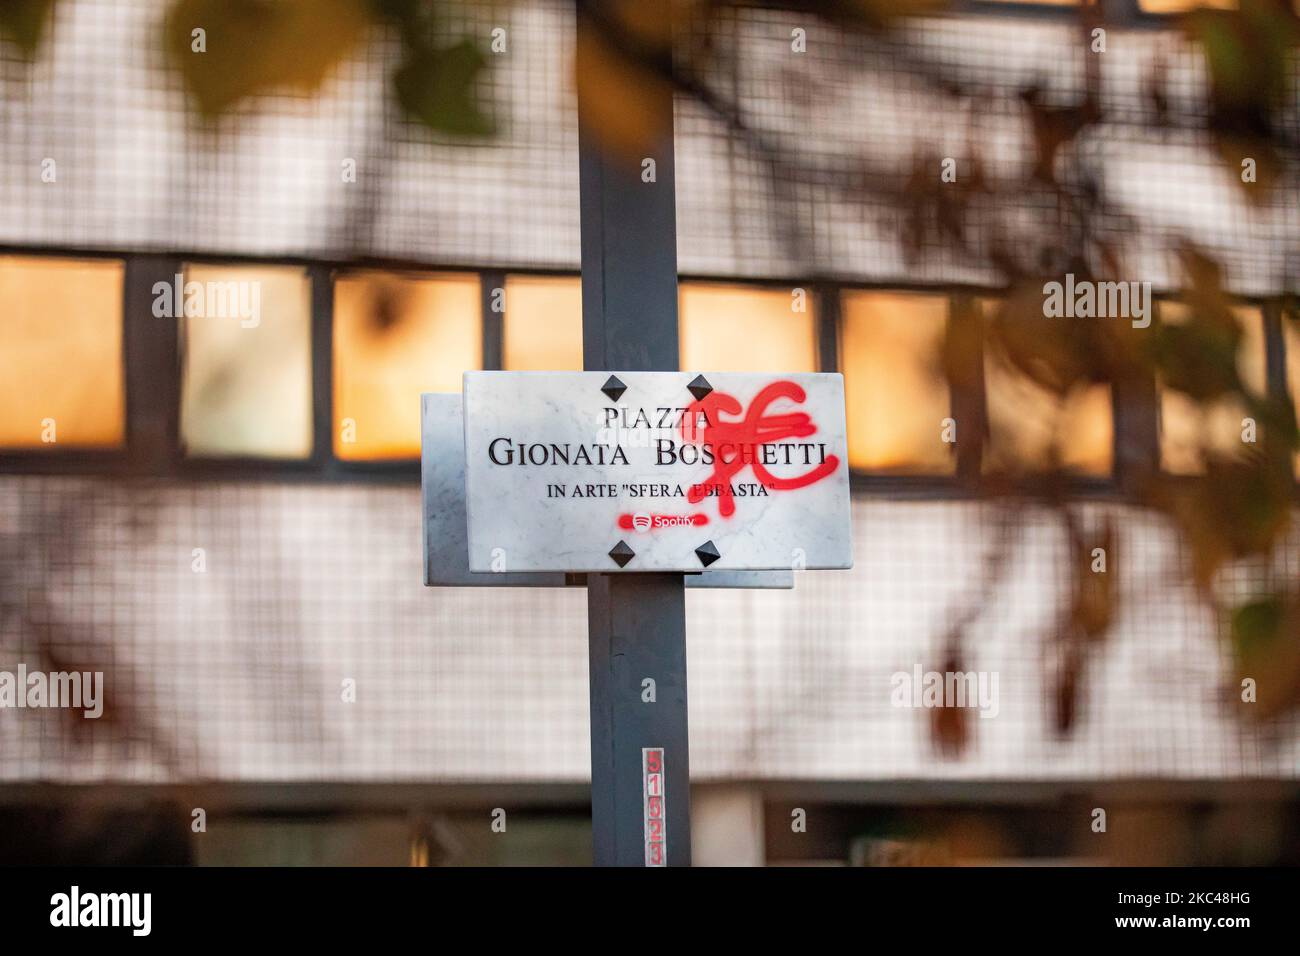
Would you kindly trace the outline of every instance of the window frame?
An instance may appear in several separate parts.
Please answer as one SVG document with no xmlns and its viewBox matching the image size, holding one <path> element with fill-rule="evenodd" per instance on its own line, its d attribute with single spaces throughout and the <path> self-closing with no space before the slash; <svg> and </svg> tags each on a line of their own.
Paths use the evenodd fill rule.
<svg viewBox="0 0 1300 956">
<path fill-rule="evenodd" d="M 1262 334 L 1265 351 L 1264 356 L 1265 388 L 1268 398 L 1287 398 L 1286 355 L 1280 299 L 1268 297 L 1227 295 L 1228 305 L 1234 309 L 1245 308 L 1258 309 L 1262 325 Z M 1172 472 L 1165 470 L 1160 438 L 1161 387 L 1153 374 L 1149 385 L 1153 399 L 1154 437 L 1154 468 L 1164 481 L 1186 487 L 1204 479 L 1204 474 Z M 1162 307 L 1167 304 L 1181 304 L 1183 300 L 1181 290 L 1153 291 L 1152 299 L 1154 306 L 1153 325 L 1161 321 Z M 1293 468 L 1294 497 L 1300 501 L 1300 475 L 1295 475 Z M 1300 403 L 1296 414 L 1300 417 Z"/>
<path fill-rule="evenodd" d="M 143 357 L 138 332 L 134 335 L 128 321 L 131 290 L 130 256 L 115 251 L 50 248 L 35 248 L 0 244 L 0 257 L 16 257 L 54 261 L 83 260 L 121 263 L 123 271 L 122 294 L 120 321 L 120 355 L 124 407 L 123 440 L 117 447 L 94 448 L 57 445 L 49 450 L 0 445 L 0 473 L 48 473 L 85 474 L 118 473 L 126 470 L 131 458 L 133 416 L 131 379 L 133 366 L 139 366 Z"/>
<path fill-rule="evenodd" d="M 268 258 L 196 254 L 168 257 L 175 265 L 173 274 L 184 274 L 185 265 L 301 268 L 306 271 L 310 287 L 309 318 L 312 452 L 302 458 L 246 455 L 212 456 L 186 453 L 180 433 L 181 395 L 185 342 L 180 316 L 166 323 L 175 339 L 175 360 L 169 367 L 173 377 L 167 381 L 166 392 L 174 398 L 172 411 L 175 420 L 170 451 L 173 474 L 186 479 L 216 477 L 231 479 L 247 475 L 255 479 L 282 473 L 293 475 L 310 474 L 330 465 L 327 456 L 321 455 L 322 413 L 332 414 L 332 392 L 321 394 L 322 382 L 329 386 L 332 373 L 329 365 L 321 369 L 322 351 L 332 360 L 332 320 L 333 298 L 331 270 L 317 261 L 295 258 Z M 140 281 L 136 299 L 127 299 L 135 308 L 134 316 L 152 318 L 152 282 Z M 324 436 L 329 439 L 331 425 L 326 418 Z M 152 271 L 146 278 L 161 281 Z M 148 291 L 147 301 L 138 293 Z"/>
<path fill-rule="evenodd" d="M 0 449 L 0 474 L 144 476 L 185 480 L 418 483 L 420 459 L 346 460 L 335 456 L 333 446 L 334 283 L 337 276 L 366 269 L 412 274 L 450 273 L 476 275 L 481 287 L 479 318 L 483 370 L 501 370 L 504 351 L 504 315 L 491 309 L 494 290 L 503 289 L 508 275 L 581 279 L 578 270 L 431 263 L 375 258 L 350 260 L 93 249 L 0 245 L 0 255 L 55 259 L 91 259 L 123 263 L 122 354 L 126 415 L 124 444 L 117 449 Z M 160 322 L 152 316 L 153 283 L 182 270 L 184 263 L 239 266 L 286 266 L 306 269 L 311 285 L 311 364 L 313 449 L 306 459 L 281 459 L 243 456 L 218 458 L 183 455 L 179 432 L 183 335 L 178 321 Z M 999 286 L 846 280 L 834 277 L 744 277 L 683 272 L 678 283 L 724 284 L 761 290 L 805 288 L 813 301 L 817 371 L 840 372 L 844 324 L 843 296 L 851 291 L 940 295 L 948 300 L 948 323 L 975 321 L 977 299 L 1003 297 L 1008 290 Z M 1143 375 L 1132 382 L 1112 383 L 1113 469 L 1109 476 L 1070 475 L 1066 486 L 1080 498 L 1121 499 L 1160 463 L 1158 414 L 1159 394 L 1154 375 Z M 950 386 L 950 407 L 959 421 L 973 422 L 976 438 L 959 457 L 954 475 L 890 475 L 853 470 L 850 485 L 856 493 L 916 499 L 958 499 L 978 496 L 982 437 L 987 421 L 983 375 L 983 344 L 981 336 L 969 359 L 979 366 L 969 385 Z M 1269 394 L 1287 395 L 1288 385 L 1280 303 L 1273 297 L 1232 296 L 1232 304 L 1260 309 L 1263 322 Z M 1154 302 L 1178 301 L 1179 289 L 1154 291 Z M 1197 475 L 1161 475 L 1179 483 L 1200 480 Z M 1037 490 L 1029 483 L 1018 489 L 1032 496 Z"/>
<path fill-rule="evenodd" d="M 1061 480 L 1072 495 L 1084 500 L 1114 500 L 1122 496 L 1123 490 L 1132 485 L 1135 461 L 1128 451 L 1136 444 L 1144 447 L 1145 441 L 1134 433 L 1142 411 L 1136 398 L 1128 403 L 1130 414 L 1122 414 L 1119 395 L 1126 383 L 1110 382 L 1111 440 L 1111 471 L 1106 475 L 1065 472 Z M 983 476 L 983 441 L 989 427 L 987 408 L 987 386 L 984 379 L 985 359 L 984 351 L 985 337 L 981 334 L 976 337 L 979 343 L 978 371 L 970 378 L 979 382 L 979 394 L 965 396 L 965 400 L 978 409 L 979 421 L 978 436 L 979 450 L 970 452 L 964 468 L 959 471 L 962 481 L 977 486 Z M 979 306 L 979 299 L 1003 299 L 1009 290 L 1002 288 L 991 293 L 986 289 L 981 290 L 970 300 L 968 321 L 982 321 L 984 316 Z M 1019 486 L 1033 494 L 1036 483 L 1031 480 Z M 1157 432 L 1156 460 L 1159 453 Z"/>
<path fill-rule="evenodd" d="M 956 0 L 947 11 L 954 15 L 972 15 L 1018 19 L 1077 22 L 1081 12 L 1090 7 L 1102 7 L 1101 0 L 1081 0 L 1071 3 L 1053 3 L 1042 0 Z M 1168 29 L 1171 20 L 1185 14 L 1175 12 L 1166 13 L 1148 12 L 1142 9 L 1140 0 L 1110 0 L 1105 5 L 1106 25 L 1132 29 Z"/>
</svg>

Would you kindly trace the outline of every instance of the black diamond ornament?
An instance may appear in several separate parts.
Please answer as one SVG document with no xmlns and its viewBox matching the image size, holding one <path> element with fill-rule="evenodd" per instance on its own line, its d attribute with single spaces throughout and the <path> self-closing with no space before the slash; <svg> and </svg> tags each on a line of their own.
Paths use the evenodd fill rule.
<svg viewBox="0 0 1300 956">
<path fill-rule="evenodd" d="M 699 547 L 695 549 L 695 553 L 703 566 L 708 567 L 720 558 L 720 554 L 713 542 L 709 540 Z"/>
<path fill-rule="evenodd" d="M 611 375 L 600 390 L 605 394 L 613 401 L 618 401 L 628 387 L 615 376 Z"/>
<path fill-rule="evenodd" d="M 635 553 L 624 541 L 620 540 L 608 553 L 609 555 L 620 568 L 624 567 L 635 557 Z"/>
<path fill-rule="evenodd" d="M 687 388 L 697 400 L 703 400 L 706 396 L 712 392 L 713 388 L 702 375 L 697 375 L 697 377 L 688 384 Z"/>
</svg>

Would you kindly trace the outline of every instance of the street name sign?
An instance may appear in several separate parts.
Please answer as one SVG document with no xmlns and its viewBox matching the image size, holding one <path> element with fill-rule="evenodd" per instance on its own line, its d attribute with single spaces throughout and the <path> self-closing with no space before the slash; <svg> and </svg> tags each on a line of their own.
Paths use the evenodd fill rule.
<svg viewBox="0 0 1300 956">
<path fill-rule="evenodd" d="M 462 396 L 458 393 L 426 393 L 421 396 L 421 478 L 423 518 L 424 584 L 430 586 L 481 587 L 557 587 L 584 583 L 584 578 L 559 572 L 510 572 L 500 563 L 492 573 L 471 573 L 468 558 L 464 442 Z M 789 589 L 793 587 L 792 571 L 734 571 L 714 570 L 686 575 L 685 582 L 688 588 L 750 588 Z"/>
<path fill-rule="evenodd" d="M 842 375 L 827 373 L 774 374 L 650 372 L 466 372 L 464 378 L 464 442 L 469 571 L 612 573 L 839 569 L 852 567 L 849 485 Z"/>
</svg>

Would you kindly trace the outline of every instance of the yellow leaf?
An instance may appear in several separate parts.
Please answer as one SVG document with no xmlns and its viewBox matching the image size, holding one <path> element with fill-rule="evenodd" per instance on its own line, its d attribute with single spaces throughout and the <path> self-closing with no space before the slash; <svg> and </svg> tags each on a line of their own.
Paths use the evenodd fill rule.
<svg viewBox="0 0 1300 956">
<path fill-rule="evenodd" d="M 223 113 L 248 97 L 282 90 L 315 91 L 337 63 L 345 57 L 367 31 L 372 9 L 363 0 L 181 0 L 171 8 L 165 22 L 165 47 L 202 113 L 212 115 Z"/>
</svg>

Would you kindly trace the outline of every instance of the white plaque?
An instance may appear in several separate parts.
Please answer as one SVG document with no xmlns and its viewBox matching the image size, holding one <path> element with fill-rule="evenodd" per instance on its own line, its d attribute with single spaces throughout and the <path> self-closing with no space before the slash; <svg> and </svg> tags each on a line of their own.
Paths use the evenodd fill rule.
<svg viewBox="0 0 1300 956">
<path fill-rule="evenodd" d="M 463 414 L 461 393 L 426 393 L 422 395 L 422 456 L 421 477 L 423 508 L 425 585 L 438 586 L 563 587 L 567 583 L 584 584 L 585 578 L 557 572 L 509 572 L 500 567 L 488 574 L 470 572 L 468 563 Z M 710 570 L 684 576 L 687 588 L 745 588 L 792 589 L 794 575 L 789 571 Z"/>
<path fill-rule="evenodd" d="M 466 476 L 470 570 L 604 572 L 812 569 L 852 567 L 843 377 L 837 374 L 778 374 L 666 372 L 468 372 L 464 378 Z"/>
</svg>

